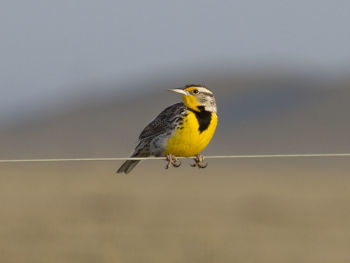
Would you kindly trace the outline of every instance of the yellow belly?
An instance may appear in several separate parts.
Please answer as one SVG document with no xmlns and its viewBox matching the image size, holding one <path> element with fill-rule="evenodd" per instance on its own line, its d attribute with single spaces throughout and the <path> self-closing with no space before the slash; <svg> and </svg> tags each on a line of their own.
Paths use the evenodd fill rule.
<svg viewBox="0 0 350 263">
<path fill-rule="evenodd" d="M 164 154 L 172 154 L 179 157 L 187 157 L 194 156 L 202 151 L 209 143 L 215 132 L 216 127 L 218 119 L 216 114 L 212 112 L 212 116 L 210 124 L 207 129 L 202 132 L 199 131 L 199 124 L 197 118 L 193 112 L 189 111 L 187 116 L 183 119 L 183 128 L 178 128 L 168 141 L 167 148 Z"/>
</svg>

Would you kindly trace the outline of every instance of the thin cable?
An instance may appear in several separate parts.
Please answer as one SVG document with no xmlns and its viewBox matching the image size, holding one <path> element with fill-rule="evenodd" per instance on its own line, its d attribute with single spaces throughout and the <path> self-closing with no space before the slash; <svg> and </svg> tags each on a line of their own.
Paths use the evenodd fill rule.
<svg viewBox="0 0 350 263">
<path fill-rule="evenodd" d="M 45 162 L 74 162 L 97 161 L 114 161 L 137 160 L 165 160 L 165 157 L 112 157 L 108 158 L 74 158 L 52 159 L 16 159 L 0 160 L 0 163 L 24 163 Z M 272 154 L 250 155 L 237 155 L 215 156 L 205 156 L 205 159 L 227 159 L 260 158 L 293 158 L 316 157 L 350 157 L 350 153 L 330 153 L 322 154 L 312 153 L 310 154 Z M 192 158 L 194 157 L 178 157 L 178 159 Z"/>
</svg>

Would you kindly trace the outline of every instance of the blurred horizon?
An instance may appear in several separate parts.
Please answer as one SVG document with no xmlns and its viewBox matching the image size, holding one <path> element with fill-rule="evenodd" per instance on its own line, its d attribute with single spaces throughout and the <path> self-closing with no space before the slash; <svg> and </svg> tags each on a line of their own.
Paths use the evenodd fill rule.
<svg viewBox="0 0 350 263">
<path fill-rule="evenodd" d="M 252 66 L 242 65 L 234 67 L 223 63 L 216 65 L 212 63 L 205 66 L 193 67 L 195 66 L 180 69 L 177 67 L 159 70 L 159 75 L 147 74 L 126 77 L 122 80 L 102 80 L 73 86 L 71 91 L 61 94 L 52 94 L 48 96 L 43 100 L 27 105 L 26 104 L 14 107 L 10 105 L 8 113 L 6 110 L 0 114 L 0 129 L 20 124 L 47 118 L 53 115 L 60 114 L 79 107 L 83 107 L 90 104 L 93 106 L 100 103 L 110 103 L 113 99 L 116 103 L 136 97 L 140 97 L 157 92 L 165 93 L 170 88 L 184 87 L 182 86 L 192 83 L 197 83 L 206 85 L 216 92 L 215 81 L 230 81 L 234 84 L 230 87 L 233 90 L 239 90 L 242 88 L 239 83 L 244 82 L 243 87 L 249 85 L 249 82 L 254 82 L 261 81 L 263 87 L 266 82 L 281 79 L 286 79 L 285 86 L 296 85 L 295 89 L 299 83 L 302 86 L 310 84 L 316 88 L 329 89 L 333 89 L 350 83 L 350 74 L 339 71 L 330 71 L 292 66 L 291 64 L 265 64 Z M 293 84 L 289 83 L 293 79 Z"/>
</svg>

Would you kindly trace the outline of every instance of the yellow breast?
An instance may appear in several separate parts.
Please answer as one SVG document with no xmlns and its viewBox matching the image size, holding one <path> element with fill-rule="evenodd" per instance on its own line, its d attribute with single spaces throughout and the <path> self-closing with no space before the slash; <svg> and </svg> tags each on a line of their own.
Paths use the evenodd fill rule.
<svg viewBox="0 0 350 263">
<path fill-rule="evenodd" d="M 202 151 L 209 143 L 215 132 L 218 120 L 216 113 L 211 113 L 211 120 L 209 126 L 202 133 L 199 129 L 199 122 L 194 112 L 188 111 L 188 115 L 183 119 L 183 125 L 180 126 L 169 139 L 167 144 L 167 148 L 164 154 L 172 154 L 179 157 L 189 157 L 194 156 Z"/>
</svg>

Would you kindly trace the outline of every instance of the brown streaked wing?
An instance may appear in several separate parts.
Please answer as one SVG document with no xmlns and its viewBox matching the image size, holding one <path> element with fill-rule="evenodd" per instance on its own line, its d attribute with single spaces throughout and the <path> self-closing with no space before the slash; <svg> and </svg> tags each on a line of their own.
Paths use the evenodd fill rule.
<svg viewBox="0 0 350 263">
<path fill-rule="evenodd" d="M 147 125 L 141 133 L 138 140 L 142 140 L 149 137 L 153 137 L 164 133 L 175 128 L 176 123 L 175 122 L 176 118 L 182 118 L 184 115 L 186 111 L 186 106 L 182 103 L 178 103 L 171 106 L 170 106 L 161 112 L 152 122 Z"/>
</svg>

